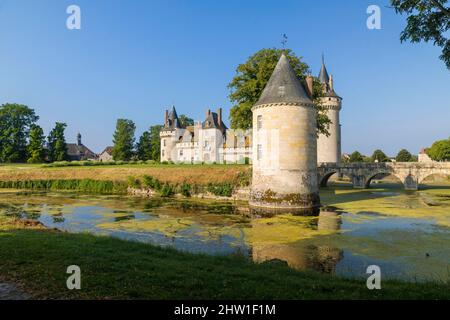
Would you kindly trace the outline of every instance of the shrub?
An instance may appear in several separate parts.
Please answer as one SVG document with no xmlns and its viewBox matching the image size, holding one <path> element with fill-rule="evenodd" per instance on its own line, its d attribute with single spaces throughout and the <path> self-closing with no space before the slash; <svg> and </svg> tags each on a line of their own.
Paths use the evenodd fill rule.
<svg viewBox="0 0 450 320">
<path fill-rule="evenodd" d="M 131 176 L 129 177 L 128 178 L 128 186 L 129 186 L 133 188 L 137 189 L 141 188 L 141 182 L 140 180 L 135 178 Z"/>
<path fill-rule="evenodd" d="M 233 187 L 231 184 L 225 183 L 223 184 L 208 184 L 207 189 L 207 191 L 217 196 L 220 196 L 231 197 L 233 192 Z"/>
<path fill-rule="evenodd" d="M 166 183 L 167 184 L 164 184 L 161 190 L 161 196 L 164 197 L 170 197 L 174 195 L 175 194 L 175 190 L 174 189 L 171 185 Z"/>
<path fill-rule="evenodd" d="M 190 197 L 191 195 L 191 186 L 189 184 L 185 183 L 181 185 L 181 194 L 186 197 Z"/>
</svg>

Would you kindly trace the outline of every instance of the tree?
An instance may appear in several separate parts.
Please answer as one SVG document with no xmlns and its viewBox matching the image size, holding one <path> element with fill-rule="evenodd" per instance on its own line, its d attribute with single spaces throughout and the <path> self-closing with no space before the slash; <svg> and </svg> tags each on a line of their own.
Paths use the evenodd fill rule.
<svg viewBox="0 0 450 320">
<path fill-rule="evenodd" d="M 183 128 L 185 128 L 189 126 L 193 126 L 194 125 L 194 121 L 193 119 L 186 116 L 186 115 L 183 114 L 178 117 L 180 122 L 180 126 Z"/>
<path fill-rule="evenodd" d="M 446 140 L 441 140 L 434 142 L 432 146 L 426 150 L 427 153 L 433 161 L 450 161 L 450 138 Z"/>
<path fill-rule="evenodd" d="M 16 104 L 3 104 L 0 108 L 0 162 L 25 162 L 26 158 L 27 140 L 29 135 L 29 131 L 31 127 L 39 118 L 32 109 L 24 105 Z"/>
<path fill-rule="evenodd" d="M 137 144 L 136 149 L 138 159 L 144 161 L 152 159 L 152 152 L 151 135 L 149 131 L 145 131 L 141 136 Z"/>
<path fill-rule="evenodd" d="M 381 150 L 377 149 L 377 151 L 376 149 L 372 155 L 371 160 L 373 162 L 389 162 L 390 160 L 386 154 Z"/>
<path fill-rule="evenodd" d="M 442 52 L 440 59 L 444 61 L 448 69 L 450 69 L 450 38 L 447 36 L 450 29 L 450 7 L 447 6 L 447 0 L 391 0 L 391 4 L 394 8 L 397 14 L 408 14 L 407 25 L 401 34 L 400 38 L 402 42 L 409 40 L 410 42 L 415 43 L 423 41 L 427 42 L 432 41 L 436 45 L 442 48 Z"/>
<path fill-rule="evenodd" d="M 48 142 L 48 156 L 50 162 L 61 161 L 67 160 L 67 147 L 65 137 L 65 130 L 67 126 L 66 123 L 56 122 L 54 128 L 50 132 L 47 138 Z"/>
<path fill-rule="evenodd" d="M 304 82 L 309 70 L 308 65 L 301 61 L 301 58 L 297 56 L 289 49 L 262 49 L 249 58 L 244 64 L 240 64 L 237 68 L 237 74 L 227 86 L 231 91 L 229 98 L 234 105 L 231 109 L 230 113 L 231 127 L 234 129 L 248 129 L 252 127 L 252 114 L 251 109 L 258 100 L 271 76 L 283 52 L 285 54 L 298 77 Z M 313 89 L 314 103 L 318 113 L 317 122 L 318 132 L 329 135 L 327 128 L 331 122 L 327 117 L 325 108 L 320 104 L 320 99 L 323 95 L 322 84 L 315 77 Z"/>
<path fill-rule="evenodd" d="M 401 149 L 397 155 L 396 157 L 396 161 L 399 162 L 413 162 L 414 160 L 413 156 L 412 155 L 409 151 L 405 149 Z"/>
<path fill-rule="evenodd" d="M 355 151 L 350 155 L 349 162 L 363 162 L 364 160 L 364 159 L 361 153 L 357 151 Z"/>
<path fill-rule="evenodd" d="M 118 119 L 116 125 L 116 130 L 113 137 L 113 141 L 114 145 L 112 153 L 114 160 L 128 161 L 132 158 L 133 154 L 133 149 L 135 141 L 135 132 L 136 126 L 132 120 L 122 119 Z"/>
<path fill-rule="evenodd" d="M 149 131 L 150 133 L 150 139 L 152 147 L 152 154 L 151 159 L 158 162 L 160 161 L 161 145 L 160 132 L 163 126 L 161 125 L 153 125 L 155 126 L 151 126 Z"/>
<path fill-rule="evenodd" d="M 29 137 L 29 143 L 27 149 L 28 163 L 40 163 L 44 162 L 45 158 L 45 154 L 46 154 L 44 145 L 45 143 L 45 138 L 43 130 L 39 125 L 33 125 L 30 130 Z"/>
</svg>

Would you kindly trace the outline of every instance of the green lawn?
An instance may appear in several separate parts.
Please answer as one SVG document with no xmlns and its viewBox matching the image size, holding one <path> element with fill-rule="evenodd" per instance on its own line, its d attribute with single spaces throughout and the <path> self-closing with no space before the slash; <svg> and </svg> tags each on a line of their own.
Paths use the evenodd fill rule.
<svg viewBox="0 0 450 320">
<path fill-rule="evenodd" d="M 392 281 L 382 282 L 382 290 L 371 291 L 366 288 L 365 280 L 346 280 L 317 273 L 295 271 L 278 262 L 256 264 L 239 257 L 217 257 L 184 253 L 165 248 L 161 248 L 146 244 L 84 234 L 75 234 L 39 229 L 29 229 L 8 218 L 0 217 L 0 279 L 17 283 L 36 298 L 133 299 L 341 299 L 450 299 L 450 284 L 439 283 L 417 284 Z M 66 268 L 70 265 L 79 265 L 82 272 L 82 290 L 70 291 L 66 288 Z"/>
</svg>

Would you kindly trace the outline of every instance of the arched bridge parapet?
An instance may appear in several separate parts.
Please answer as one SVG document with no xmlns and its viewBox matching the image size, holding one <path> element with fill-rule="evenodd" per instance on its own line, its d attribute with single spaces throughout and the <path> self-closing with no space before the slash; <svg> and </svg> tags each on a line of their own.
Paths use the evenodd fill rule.
<svg viewBox="0 0 450 320">
<path fill-rule="evenodd" d="M 318 166 L 318 180 L 322 187 L 326 186 L 329 178 L 334 174 L 344 175 L 350 177 L 354 188 L 369 188 L 371 180 L 376 176 L 380 174 L 388 174 L 396 176 L 403 184 L 406 190 L 418 190 L 419 184 L 427 177 L 434 174 L 445 175 L 450 176 L 450 162 L 433 162 L 429 163 L 409 162 L 387 162 L 385 163 L 320 163 Z"/>
</svg>

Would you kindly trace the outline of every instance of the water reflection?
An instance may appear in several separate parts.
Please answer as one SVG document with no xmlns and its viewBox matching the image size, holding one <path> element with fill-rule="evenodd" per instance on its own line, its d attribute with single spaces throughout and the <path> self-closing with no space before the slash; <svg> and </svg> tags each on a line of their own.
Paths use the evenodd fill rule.
<svg viewBox="0 0 450 320">
<path fill-rule="evenodd" d="M 349 276 L 364 275 L 368 264 L 377 264 L 381 266 L 386 277 L 414 279 L 427 276 L 431 273 L 445 279 L 449 279 L 450 235 L 450 215 L 448 195 L 439 190 L 432 194 L 405 194 L 390 196 L 385 192 L 383 197 L 372 192 L 361 193 L 359 200 L 354 190 L 339 195 L 333 190 L 323 198 L 337 202 L 340 209 L 331 206 L 322 208 L 316 215 L 301 215 L 297 212 L 280 212 L 257 210 L 246 205 L 226 202 L 211 202 L 199 200 L 151 199 L 117 196 L 99 196 L 76 194 L 48 193 L 30 193 L 0 194 L 0 214 L 19 219 L 29 219 L 38 220 L 48 227 L 71 232 L 88 232 L 151 243 L 163 246 L 171 246 L 184 251 L 212 254 L 237 254 L 248 257 L 258 263 L 284 263 L 295 269 L 310 270 Z M 341 212 L 342 208 L 354 209 L 356 213 Z M 439 204 L 430 206 L 426 196 Z"/>
<path fill-rule="evenodd" d="M 267 261 L 271 262 L 278 260 L 284 261 L 292 268 L 304 270 L 313 270 L 328 273 L 334 273 L 336 266 L 343 257 L 343 250 L 332 246 L 302 245 L 302 242 L 271 245 L 262 245 L 254 244 L 252 248 L 252 257 L 253 261 L 261 263 Z M 340 213 L 328 209 L 324 209 L 313 222 L 308 227 L 315 230 L 336 232 L 340 230 L 342 222 Z M 300 228 L 297 232 L 303 232 Z M 257 228 L 258 224 L 253 227 Z"/>
</svg>

